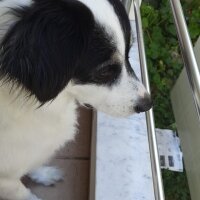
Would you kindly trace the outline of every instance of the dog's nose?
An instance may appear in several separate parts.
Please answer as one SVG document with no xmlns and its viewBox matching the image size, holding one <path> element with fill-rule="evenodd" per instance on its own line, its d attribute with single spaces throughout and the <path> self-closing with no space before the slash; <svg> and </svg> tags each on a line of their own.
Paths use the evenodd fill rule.
<svg viewBox="0 0 200 200">
<path fill-rule="evenodd" d="M 135 112 L 139 113 L 141 112 L 145 112 L 149 110 L 150 110 L 153 105 L 153 103 L 151 99 L 150 95 L 145 95 L 145 97 L 139 99 L 139 100 L 136 106 L 135 107 Z"/>
</svg>

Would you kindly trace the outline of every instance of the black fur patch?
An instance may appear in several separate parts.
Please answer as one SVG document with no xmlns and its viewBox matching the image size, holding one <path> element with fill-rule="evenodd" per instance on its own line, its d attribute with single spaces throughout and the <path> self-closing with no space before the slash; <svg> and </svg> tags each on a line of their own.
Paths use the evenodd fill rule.
<svg viewBox="0 0 200 200">
<path fill-rule="evenodd" d="M 52 0 L 38 0 L 30 7 L 25 7 L 13 10 L 14 14 L 20 19 L 6 34 L 0 46 L 0 77 L 6 81 L 11 81 L 28 90 L 31 95 L 35 95 L 40 102 L 44 103 L 56 97 L 61 90 L 66 86 L 68 82 L 74 74 L 79 64 L 79 60 L 85 51 L 91 34 L 94 28 L 94 21 L 93 16 L 89 9 L 86 6 L 79 2 L 74 0 L 56 1 Z"/>
<path fill-rule="evenodd" d="M 112 68 L 108 65 L 104 67 L 104 74 L 103 73 L 103 69 L 100 70 L 98 67 L 105 62 L 110 60 L 112 56 L 115 52 L 116 51 L 116 47 L 114 46 L 112 41 L 113 39 L 108 36 L 105 31 L 104 28 L 97 24 L 96 24 L 95 28 L 90 37 L 87 50 L 86 50 L 84 55 L 81 59 L 81 64 L 74 77 L 77 83 L 85 84 L 89 83 L 93 83 L 101 85 L 105 85 L 105 84 L 109 85 L 113 84 L 119 75 L 121 70 L 121 65 L 119 71 L 119 66 L 114 65 L 116 66 L 115 67 L 111 69 Z M 109 73 L 110 70 L 110 76 L 107 76 L 105 73 Z"/>
<path fill-rule="evenodd" d="M 110 60 L 115 52 L 116 48 L 112 38 L 107 35 L 103 26 L 96 23 L 93 15 L 89 9 L 83 4 L 75 0 L 35 0 L 33 5 L 29 7 L 23 7 L 19 9 L 14 9 L 13 12 L 19 20 L 6 34 L 0 46 L 0 79 L 16 84 L 20 87 L 26 89 L 30 96 L 34 96 L 43 104 L 55 98 L 66 86 L 68 82 L 72 79 L 80 84 L 93 83 L 101 85 L 111 85 L 117 81 L 121 71 L 121 65 L 116 61 L 109 64 L 104 68 L 98 69 L 101 64 Z M 127 43 L 129 42 L 129 22 L 122 5 L 118 2 L 115 6 L 117 11 L 120 4 L 119 11 L 121 18 L 125 17 L 123 28 L 126 33 Z"/>
<path fill-rule="evenodd" d="M 133 76 L 137 79 L 138 79 L 135 74 L 135 73 L 132 68 L 129 61 L 130 42 L 131 40 L 131 28 L 129 19 L 126 11 L 124 7 L 120 1 L 118 0 L 107 0 L 109 1 L 111 5 L 113 5 L 115 11 L 121 25 L 123 31 L 126 44 L 126 50 L 125 54 L 126 64 L 126 68 L 129 74 Z"/>
<path fill-rule="evenodd" d="M 126 43 L 126 57 L 128 57 L 129 49 L 130 45 L 131 33 L 131 28 L 129 19 L 125 9 L 121 2 L 118 0 L 108 0 L 112 6 L 113 6 L 120 23 L 124 34 L 124 36 Z"/>
</svg>

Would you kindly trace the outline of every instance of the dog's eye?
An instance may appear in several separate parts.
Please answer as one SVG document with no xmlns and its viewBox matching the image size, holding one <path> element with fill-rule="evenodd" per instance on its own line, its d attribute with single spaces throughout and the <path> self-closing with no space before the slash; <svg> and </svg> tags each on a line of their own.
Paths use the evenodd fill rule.
<svg viewBox="0 0 200 200">
<path fill-rule="evenodd" d="M 121 67 L 119 65 L 115 64 L 111 65 L 109 65 L 99 69 L 97 71 L 95 74 L 95 79 L 99 81 L 100 82 L 105 82 L 103 83 L 110 82 L 111 82 L 117 79 L 121 71 Z"/>
</svg>

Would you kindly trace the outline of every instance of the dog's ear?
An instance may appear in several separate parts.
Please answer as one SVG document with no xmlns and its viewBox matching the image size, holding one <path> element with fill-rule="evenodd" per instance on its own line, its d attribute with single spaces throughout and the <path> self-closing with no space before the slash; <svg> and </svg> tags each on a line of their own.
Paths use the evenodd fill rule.
<svg viewBox="0 0 200 200">
<path fill-rule="evenodd" d="M 79 61 L 86 47 L 91 30 L 93 29 L 94 23 L 93 15 L 87 7 L 78 1 L 74 0 L 65 0 L 61 1 L 49 0 L 43 0 L 39 1 L 35 1 L 35 3 L 29 7 L 24 7 L 13 11 L 15 15 L 20 19 L 12 26 L 5 36 L 0 45 L 0 78 L 18 85 L 22 87 L 28 91 L 30 95 L 35 95 L 36 97 L 42 104 L 55 98 L 59 93 L 65 87 L 72 77 L 75 71 Z"/>
</svg>

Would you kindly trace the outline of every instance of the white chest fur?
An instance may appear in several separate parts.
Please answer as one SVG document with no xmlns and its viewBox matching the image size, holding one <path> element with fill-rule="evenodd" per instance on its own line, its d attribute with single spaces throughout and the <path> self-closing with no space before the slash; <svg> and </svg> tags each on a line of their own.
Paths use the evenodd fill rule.
<svg viewBox="0 0 200 200">
<path fill-rule="evenodd" d="M 27 172 L 36 167 L 42 164 L 50 158 L 55 151 L 65 144 L 65 142 L 73 139 L 76 131 L 76 122 L 77 118 L 76 109 L 77 106 L 73 98 L 68 96 L 64 90 L 53 102 L 38 109 L 37 110 L 37 105 L 24 101 L 24 98 L 13 99 L 9 92 L 8 88 L 1 87 L 0 92 L 0 164 L 0 175 L 9 172 L 13 177 L 13 174 L 20 177 L 22 173 Z M 14 170 L 17 169 L 17 172 Z"/>
</svg>

